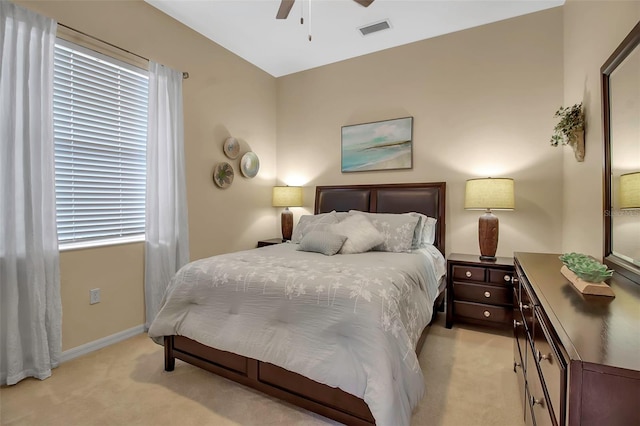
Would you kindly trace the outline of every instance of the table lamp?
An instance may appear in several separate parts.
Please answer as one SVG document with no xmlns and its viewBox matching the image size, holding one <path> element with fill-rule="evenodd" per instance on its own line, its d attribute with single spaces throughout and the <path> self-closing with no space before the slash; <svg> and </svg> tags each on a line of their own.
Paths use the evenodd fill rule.
<svg viewBox="0 0 640 426">
<path fill-rule="evenodd" d="M 620 209 L 640 209 L 640 172 L 634 172 L 621 175 L 620 178 Z"/>
<path fill-rule="evenodd" d="M 496 260 L 495 254 L 497 249 L 499 230 L 499 223 L 498 219 L 491 211 L 492 209 L 497 210 L 513 210 L 515 206 L 514 197 L 514 183 L 513 179 L 507 178 L 480 178 L 467 180 L 465 192 L 465 201 L 464 208 L 470 210 L 485 210 L 485 212 L 479 219 L 479 243 L 481 256 L 480 260 L 492 261 Z"/>
<path fill-rule="evenodd" d="M 272 194 L 272 207 L 285 207 L 281 214 L 281 224 L 283 240 L 286 241 L 291 239 L 293 227 L 293 215 L 289 208 L 290 207 L 298 207 L 302 206 L 302 187 L 290 186 L 274 186 Z"/>
</svg>

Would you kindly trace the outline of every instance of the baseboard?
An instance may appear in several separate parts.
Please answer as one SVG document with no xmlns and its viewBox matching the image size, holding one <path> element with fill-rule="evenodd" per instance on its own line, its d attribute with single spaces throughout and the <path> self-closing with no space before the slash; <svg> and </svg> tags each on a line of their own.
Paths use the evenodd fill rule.
<svg viewBox="0 0 640 426">
<path fill-rule="evenodd" d="M 144 324 L 140 325 L 114 334 L 76 347 L 62 352 L 60 360 L 60 364 L 70 360 L 97 350 L 116 343 L 144 332 L 145 330 Z"/>
</svg>

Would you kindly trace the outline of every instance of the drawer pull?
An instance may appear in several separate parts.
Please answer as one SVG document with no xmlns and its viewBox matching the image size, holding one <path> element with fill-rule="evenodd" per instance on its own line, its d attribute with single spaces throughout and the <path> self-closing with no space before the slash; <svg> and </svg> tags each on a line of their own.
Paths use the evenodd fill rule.
<svg viewBox="0 0 640 426">
<path fill-rule="evenodd" d="M 542 354 L 540 350 L 537 350 L 537 358 L 538 362 L 541 362 L 543 360 L 548 360 L 550 363 L 551 361 L 551 354 Z"/>
<path fill-rule="evenodd" d="M 491 297 L 491 293 L 489 291 L 485 291 L 484 294 L 484 295 L 486 298 L 490 298 Z"/>
<path fill-rule="evenodd" d="M 531 405 L 534 406 L 537 404 L 541 406 L 542 407 L 544 407 L 544 398 L 538 399 L 536 399 L 532 394 L 531 399 Z"/>
<path fill-rule="evenodd" d="M 516 328 L 523 325 L 523 323 L 519 321 L 515 320 L 513 320 L 514 329 L 515 328 Z"/>
<path fill-rule="evenodd" d="M 512 282 L 514 283 L 518 283 L 519 281 L 518 279 L 514 277 L 513 279 L 512 277 Z"/>
<path fill-rule="evenodd" d="M 483 313 L 486 318 L 489 318 L 491 315 L 492 314 L 488 311 L 486 309 Z"/>
<path fill-rule="evenodd" d="M 530 306 L 526 304 L 523 304 L 521 301 L 519 305 L 519 306 L 521 310 L 525 310 L 530 309 Z"/>
<path fill-rule="evenodd" d="M 469 271 L 466 271 L 465 273 L 466 277 L 470 278 L 472 275 L 473 274 Z"/>
<path fill-rule="evenodd" d="M 513 369 L 514 373 L 517 373 L 517 368 L 522 367 L 522 364 L 516 361 L 514 361 L 513 365 Z"/>
</svg>

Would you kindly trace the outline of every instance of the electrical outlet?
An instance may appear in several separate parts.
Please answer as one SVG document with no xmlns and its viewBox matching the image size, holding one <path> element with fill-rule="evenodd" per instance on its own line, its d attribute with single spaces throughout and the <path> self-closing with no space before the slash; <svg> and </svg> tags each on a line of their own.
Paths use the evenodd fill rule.
<svg viewBox="0 0 640 426">
<path fill-rule="evenodd" d="M 90 292 L 90 304 L 95 304 L 100 302 L 100 288 L 95 288 L 97 289 L 91 289 Z"/>
</svg>

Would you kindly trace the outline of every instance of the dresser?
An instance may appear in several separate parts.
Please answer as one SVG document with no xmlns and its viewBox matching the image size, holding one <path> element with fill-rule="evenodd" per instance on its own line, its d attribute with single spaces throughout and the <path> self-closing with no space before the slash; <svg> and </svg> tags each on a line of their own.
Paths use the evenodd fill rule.
<svg viewBox="0 0 640 426">
<path fill-rule="evenodd" d="M 512 320 L 512 292 L 513 258 L 499 257 L 492 261 L 480 260 L 478 255 L 451 253 L 447 259 L 447 286 L 446 327 L 450 329 L 455 321 L 467 322 L 490 327 L 510 327 Z"/>
<path fill-rule="evenodd" d="M 608 425 L 640 425 L 640 286 L 617 274 L 608 281 L 615 294 L 615 298 L 581 295 L 560 272 L 562 264 L 558 254 L 514 253 L 515 271 L 513 293 L 514 371 L 518 378 L 523 406 L 523 419 L 527 425 Z"/>
</svg>

